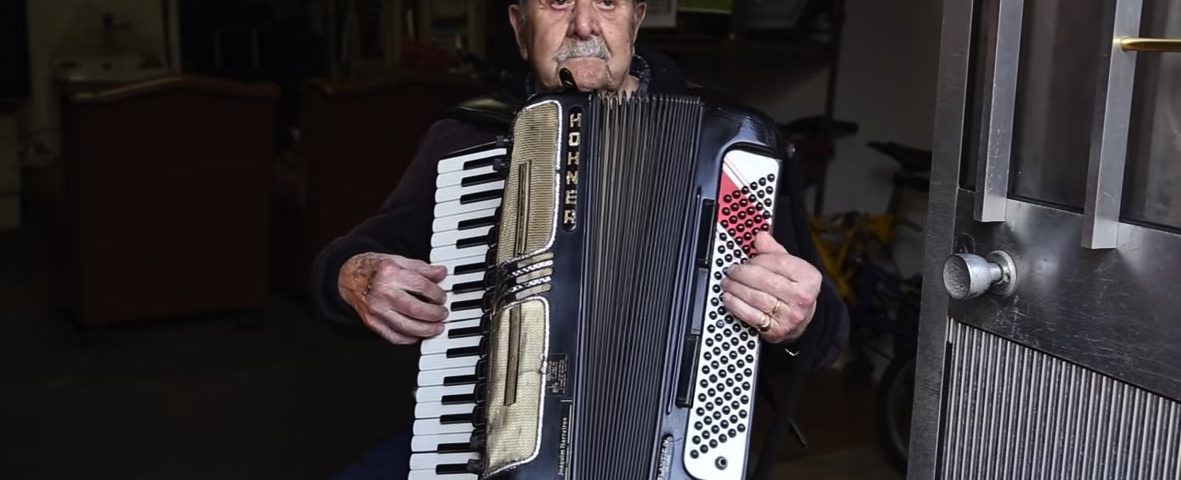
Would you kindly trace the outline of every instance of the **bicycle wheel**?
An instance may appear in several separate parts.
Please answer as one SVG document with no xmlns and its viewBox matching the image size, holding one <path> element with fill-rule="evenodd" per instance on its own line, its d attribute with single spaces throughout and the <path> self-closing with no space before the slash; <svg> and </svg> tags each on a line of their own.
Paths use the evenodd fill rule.
<svg viewBox="0 0 1181 480">
<path fill-rule="evenodd" d="M 881 379 L 876 400 L 877 412 L 876 416 L 879 440 L 890 463 L 901 473 L 905 473 L 907 465 L 915 369 L 915 358 L 912 354 L 894 358 L 888 366 Z"/>
</svg>

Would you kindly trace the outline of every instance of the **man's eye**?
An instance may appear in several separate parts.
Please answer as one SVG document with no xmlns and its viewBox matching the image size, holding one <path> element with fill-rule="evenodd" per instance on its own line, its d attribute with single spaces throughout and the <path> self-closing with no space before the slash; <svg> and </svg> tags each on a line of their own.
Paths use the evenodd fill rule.
<svg viewBox="0 0 1181 480">
<path fill-rule="evenodd" d="M 568 6 L 570 4 L 574 3 L 574 0 L 551 0 L 550 2 L 551 6 L 560 7 L 564 6 Z"/>
<path fill-rule="evenodd" d="M 598 0 L 599 4 L 605 7 L 614 7 L 618 4 L 618 0 Z"/>
</svg>

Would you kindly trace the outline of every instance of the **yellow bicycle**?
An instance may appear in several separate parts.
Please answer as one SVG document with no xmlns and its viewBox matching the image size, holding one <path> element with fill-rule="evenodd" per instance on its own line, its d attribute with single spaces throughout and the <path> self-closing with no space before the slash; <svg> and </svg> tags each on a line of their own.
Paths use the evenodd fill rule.
<svg viewBox="0 0 1181 480">
<path fill-rule="evenodd" d="M 896 160 L 903 167 L 894 175 L 892 193 L 886 213 L 851 212 L 813 217 L 810 221 L 810 230 L 822 263 L 848 306 L 852 325 L 850 343 L 855 357 L 847 372 L 872 374 L 873 368 L 868 354 L 876 349 L 873 343 L 884 334 L 890 336 L 892 351 L 878 355 L 889 359 L 878 386 L 876 413 L 879 439 L 894 466 L 904 472 L 908 453 L 910 401 L 913 394 L 914 361 L 922 280 L 919 275 L 902 278 L 892 253 L 895 234 L 900 226 L 908 225 L 916 230 L 922 228 L 899 217 L 899 208 L 904 191 L 926 192 L 929 187 L 930 152 L 892 143 L 870 142 L 870 147 Z"/>
</svg>

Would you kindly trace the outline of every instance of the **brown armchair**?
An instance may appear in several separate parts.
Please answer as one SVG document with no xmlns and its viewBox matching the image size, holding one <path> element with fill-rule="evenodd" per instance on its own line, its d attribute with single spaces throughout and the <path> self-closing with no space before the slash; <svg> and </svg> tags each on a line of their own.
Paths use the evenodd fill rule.
<svg viewBox="0 0 1181 480">
<path fill-rule="evenodd" d="M 99 324 L 259 307 L 267 297 L 269 207 L 279 89 L 270 84 L 246 84 L 211 78 L 176 76 L 101 91 L 71 95 L 63 104 L 63 202 L 57 210 L 58 286 L 67 307 L 83 324 Z"/>
<path fill-rule="evenodd" d="M 317 253 L 335 238 L 346 233 L 363 220 L 376 213 L 388 195 L 392 192 L 415 153 L 419 141 L 430 125 L 451 108 L 488 90 L 487 86 L 466 76 L 443 73 L 417 72 L 376 79 L 335 81 L 317 80 L 308 82 L 302 91 L 299 147 L 303 161 L 300 181 L 288 179 L 287 185 L 299 185 L 291 191 L 284 192 L 278 202 L 286 205 L 279 214 L 288 219 L 288 226 L 276 235 L 275 249 L 287 251 L 277 255 L 275 267 L 281 283 L 299 292 L 305 291 L 312 261 Z"/>
</svg>

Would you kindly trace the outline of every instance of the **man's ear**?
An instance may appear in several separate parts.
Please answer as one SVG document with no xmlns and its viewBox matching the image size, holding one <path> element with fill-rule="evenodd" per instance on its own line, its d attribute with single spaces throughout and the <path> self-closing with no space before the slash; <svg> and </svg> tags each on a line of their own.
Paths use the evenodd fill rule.
<svg viewBox="0 0 1181 480">
<path fill-rule="evenodd" d="M 525 13 L 521 10 L 520 6 L 514 3 L 509 6 L 509 16 L 510 22 L 515 33 L 515 38 L 519 48 L 519 52 L 523 60 L 529 61 L 528 52 L 527 32 L 523 29 L 527 28 L 527 22 L 524 17 Z"/>
<path fill-rule="evenodd" d="M 635 21 L 635 26 L 633 34 L 633 38 L 637 37 L 641 26 L 645 18 L 646 12 L 646 2 L 637 2 L 634 7 L 635 11 L 634 17 Z"/>
</svg>

